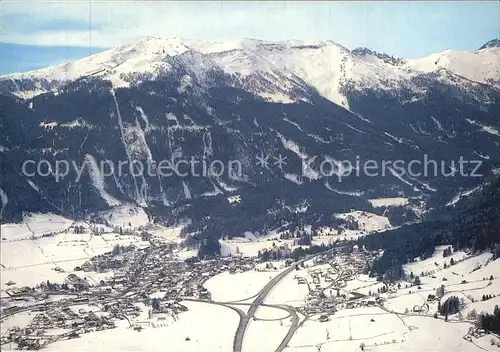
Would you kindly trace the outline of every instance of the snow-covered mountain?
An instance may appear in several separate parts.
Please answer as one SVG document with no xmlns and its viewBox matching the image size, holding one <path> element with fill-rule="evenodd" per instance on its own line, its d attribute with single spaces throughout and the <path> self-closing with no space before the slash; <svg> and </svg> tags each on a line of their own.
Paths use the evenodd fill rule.
<svg viewBox="0 0 500 352">
<path fill-rule="evenodd" d="M 328 226 L 332 213 L 349 212 L 352 208 L 376 212 L 368 199 L 395 197 L 412 198 L 405 210 L 394 214 L 402 222 L 421 214 L 422 206 L 446 206 L 456 195 L 479 186 L 481 178 L 437 175 L 400 175 L 388 164 L 374 177 L 363 174 L 355 160 L 395 161 L 432 160 L 447 162 L 445 172 L 453 168 L 449 162 L 460 159 L 482 161 L 480 171 L 486 173 L 500 161 L 500 105 L 499 46 L 487 45 L 474 52 L 447 51 L 416 60 L 399 58 L 364 48 L 351 50 L 330 41 L 305 42 L 301 41 L 271 42 L 249 39 L 224 43 L 210 43 L 192 40 L 147 38 L 134 44 L 121 46 L 77 61 L 40 70 L 0 77 L 0 159 L 2 170 L 0 192 L 4 217 L 15 219 L 24 211 L 59 211 L 72 216 L 81 216 L 85 210 L 102 210 L 123 203 L 136 203 L 173 221 L 189 218 L 193 232 L 234 235 L 294 222 L 297 217 Z M 162 176 L 141 174 L 103 175 L 99 167 L 103 161 L 145 162 L 189 158 L 241 162 L 243 172 L 237 177 L 206 175 L 200 177 Z M 57 160 L 70 160 L 83 167 L 84 173 L 77 180 L 75 171 L 63 179 L 40 175 L 26 176 L 21 172 L 24 160 L 48 160 L 53 166 Z M 256 156 L 269 155 L 270 167 L 259 167 Z M 286 164 L 279 168 L 273 163 L 278 156 L 286 157 Z M 340 163 L 347 159 L 355 166 L 348 168 Z M 324 162 L 333 169 L 320 172 Z M 304 168 L 304 159 L 317 158 Z M 341 178 L 349 170 L 353 176 Z M 293 209 L 306 209 L 299 213 Z"/>
<path fill-rule="evenodd" d="M 470 52 L 449 50 L 439 53 L 433 54 L 425 58 L 408 61 L 407 67 L 418 72 L 428 72 L 439 71 L 444 69 L 456 75 L 475 82 L 492 85 L 500 89 L 500 47 L 496 46 L 482 48 L 474 52 Z"/>
<path fill-rule="evenodd" d="M 474 52 L 446 51 L 415 60 L 404 60 L 367 50 L 356 49 L 351 51 L 340 45 L 330 41 L 315 41 L 311 42 L 297 41 L 273 42 L 249 39 L 231 42 L 205 42 L 175 38 L 157 38 L 149 37 L 134 44 L 125 45 L 93 55 L 78 61 L 20 74 L 11 74 L 1 78 L 3 90 L 9 90 L 18 96 L 29 97 L 49 91 L 57 92 L 60 87 L 72 81 L 91 76 L 111 81 L 114 88 L 129 87 L 146 79 L 155 79 L 162 73 L 171 69 L 173 61 L 180 60 L 190 66 L 192 74 L 198 78 L 209 69 L 219 69 L 228 74 L 234 74 L 246 78 L 247 85 L 251 85 L 254 75 L 269 82 L 274 88 L 260 86 L 252 87 L 256 93 L 274 101 L 289 102 L 297 100 L 294 90 L 300 90 L 303 82 L 314 88 L 324 97 L 341 106 L 348 107 L 348 100 L 345 94 L 346 89 L 380 89 L 389 90 L 403 87 L 418 92 L 418 87 L 411 84 L 414 78 L 426 73 L 436 72 L 443 80 L 451 81 L 450 73 L 466 80 L 500 87 L 500 70 L 499 66 L 500 48 L 496 46 L 489 46 Z"/>
</svg>

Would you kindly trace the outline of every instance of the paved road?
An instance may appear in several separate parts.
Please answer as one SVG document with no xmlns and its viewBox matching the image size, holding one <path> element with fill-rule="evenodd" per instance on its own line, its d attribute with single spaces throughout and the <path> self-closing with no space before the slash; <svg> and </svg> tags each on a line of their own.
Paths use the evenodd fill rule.
<svg viewBox="0 0 500 352">
<path fill-rule="evenodd" d="M 282 351 L 286 347 L 296 331 L 298 329 L 300 320 L 296 312 L 292 307 L 285 305 L 271 305 L 262 303 L 262 306 L 270 307 L 280 309 L 286 310 L 289 314 L 286 318 L 272 319 L 268 319 L 271 321 L 286 319 L 292 316 L 292 325 L 289 330 L 287 334 L 280 344 L 276 350 L 278 352 Z M 196 299 L 182 298 L 183 301 L 188 301 L 218 305 L 227 308 L 231 309 L 239 314 L 240 319 L 239 324 L 237 330 L 244 329 L 245 322 L 249 320 L 249 316 L 240 309 L 233 305 L 240 305 L 242 306 L 251 305 L 251 303 L 226 302 L 222 302 L 202 300 Z M 238 333 L 236 333 L 233 342 L 233 350 L 235 351 L 239 348 L 241 348 L 241 343 L 238 339 Z M 256 318 L 256 320 L 267 321 L 267 319 L 260 319 Z"/>
<path fill-rule="evenodd" d="M 231 309 L 236 312 L 237 312 L 240 318 L 239 321 L 238 329 L 240 329 L 240 325 L 241 327 L 243 321 L 247 318 L 247 315 L 240 309 L 236 307 L 234 307 L 222 302 L 218 302 L 205 300 L 192 299 L 186 298 L 182 298 L 183 301 L 199 302 L 204 303 L 216 305 Z M 236 334 L 233 343 L 233 350 L 237 351 L 236 350 L 237 341 L 236 340 Z"/>
<path fill-rule="evenodd" d="M 240 323 L 235 334 L 234 352 L 241 352 L 244 336 L 250 322 L 254 317 L 255 313 L 260 305 L 262 305 L 266 297 L 277 284 L 291 272 L 295 270 L 295 267 L 317 256 L 327 254 L 335 249 L 332 249 L 328 251 L 308 256 L 300 260 L 293 265 L 286 269 L 268 282 L 262 289 L 251 304 L 247 314 L 243 320 Z M 286 345 L 292 337 L 298 325 L 298 315 L 296 325 L 292 322 L 292 326 L 285 338 L 279 346 L 277 351 L 281 351 Z"/>
<path fill-rule="evenodd" d="M 298 329 L 300 325 L 300 320 L 295 310 L 290 307 L 286 306 L 281 306 L 281 307 L 289 312 L 292 316 L 292 325 L 284 338 L 278 347 L 277 346 L 276 352 L 280 352 L 284 350 L 292 338 L 295 333 Z"/>
<path fill-rule="evenodd" d="M 279 274 L 268 282 L 259 293 L 255 299 L 251 304 L 247 314 L 244 318 L 240 323 L 235 334 L 234 352 L 241 352 L 244 335 L 247 329 L 251 319 L 253 319 L 254 315 L 258 308 L 263 302 L 271 290 L 287 275 L 292 271 L 295 270 L 295 266 L 291 266 Z"/>
<path fill-rule="evenodd" d="M 233 343 L 233 348 L 234 352 L 241 352 L 242 348 L 243 339 L 251 319 L 256 319 L 255 314 L 260 305 L 265 305 L 264 301 L 267 296 L 276 285 L 291 272 L 295 270 L 295 267 L 317 256 L 325 254 L 333 250 L 308 256 L 300 260 L 270 280 L 255 297 L 254 301 L 250 303 L 225 302 L 201 301 L 206 303 L 223 306 L 227 308 L 231 309 L 239 314 L 240 320 L 235 335 Z M 299 326 L 299 318 L 296 312 L 292 307 L 284 305 L 279 305 L 279 307 L 289 312 L 292 317 L 292 325 L 287 334 L 278 347 L 276 351 L 282 351 L 287 345 L 295 333 Z M 106 296 L 112 299 L 122 299 L 124 293 L 128 292 L 131 288 L 127 288 L 117 295 L 109 294 L 98 294 L 101 296 Z M 249 304 L 250 306 L 247 314 L 237 308 L 229 305 L 232 303 L 244 305 Z M 26 306 L 15 312 L 8 314 L 3 314 L 2 318 L 30 310 L 34 307 Z M 183 298 L 183 300 L 201 302 L 199 300 Z M 69 302 L 69 306 L 82 304 L 80 303 Z M 139 260 L 144 261 L 145 255 Z M 133 276 L 135 276 L 139 273 L 136 271 Z M 72 293 L 63 293 L 70 295 Z"/>
</svg>

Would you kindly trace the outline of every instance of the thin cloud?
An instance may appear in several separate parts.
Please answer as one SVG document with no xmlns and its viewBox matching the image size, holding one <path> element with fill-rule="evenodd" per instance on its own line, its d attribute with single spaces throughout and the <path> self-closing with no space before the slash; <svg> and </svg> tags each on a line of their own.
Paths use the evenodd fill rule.
<svg viewBox="0 0 500 352">
<path fill-rule="evenodd" d="M 498 35 L 498 14 L 500 10 L 500 3 L 476 2 L 420 2 L 416 3 L 388 2 L 222 2 L 142 2 L 120 1 L 104 2 L 63 1 L 59 2 L 15 2 L 2 4 L 3 21 L 1 30 L 3 42 L 43 45 L 65 45 L 110 47 L 134 42 L 145 36 L 176 37 L 215 41 L 232 40 L 250 37 L 269 40 L 301 39 L 308 40 L 332 40 L 352 49 L 359 46 L 366 46 L 378 51 L 413 58 L 450 48 L 472 50 Z"/>
</svg>

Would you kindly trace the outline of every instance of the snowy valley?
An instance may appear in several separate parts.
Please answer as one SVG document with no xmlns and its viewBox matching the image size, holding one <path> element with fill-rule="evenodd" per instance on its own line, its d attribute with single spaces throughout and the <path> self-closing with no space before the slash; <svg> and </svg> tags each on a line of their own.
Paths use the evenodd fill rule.
<svg viewBox="0 0 500 352">
<path fill-rule="evenodd" d="M 450 246 L 439 246 L 427 259 L 415 258 L 404 267 L 405 279 L 390 282 L 380 281 L 369 275 L 371 262 L 381 254 L 348 244 L 353 238 L 368 231 L 374 236 L 387 228 L 388 219 L 358 212 L 336 215 L 349 220 L 343 226 L 314 233 L 311 245 L 329 246 L 325 251 L 295 259 L 291 253 L 298 246 L 277 229 L 258 239 L 249 232 L 243 239 L 221 240 L 221 258 L 205 260 L 196 259 L 197 251 L 188 246 L 186 238 L 179 237 L 182 228 L 171 228 L 152 223 L 140 209 L 133 206 L 124 206 L 102 215 L 100 222 L 76 222 L 54 214 L 27 214 L 21 224 L 2 224 L 1 298 L 2 306 L 2 350 L 13 350 L 16 346 L 32 349 L 95 351 L 96 346 L 102 350 L 156 351 L 166 344 L 175 350 L 192 351 L 203 349 L 226 351 L 332 351 L 340 349 L 347 351 L 365 350 L 386 351 L 489 351 L 500 343 L 500 338 L 476 327 L 480 314 L 492 311 L 500 296 L 499 262 L 487 253 L 477 255 L 469 252 L 453 251 Z M 439 310 L 450 297 L 457 297 L 460 307 L 459 312 L 445 313 Z M 261 252 L 280 253 L 281 259 L 262 262 Z M 207 330 L 205 325 L 217 316 L 217 330 Z M 436 330 L 443 338 L 436 346 Z"/>
</svg>

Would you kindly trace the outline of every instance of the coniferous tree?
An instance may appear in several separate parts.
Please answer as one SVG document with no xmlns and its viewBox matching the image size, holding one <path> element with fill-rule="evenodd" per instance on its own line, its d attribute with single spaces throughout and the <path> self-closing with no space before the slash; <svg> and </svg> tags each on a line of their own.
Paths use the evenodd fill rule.
<svg viewBox="0 0 500 352">
<path fill-rule="evenodd" d="M 153 310 L 159 310 L 160 308 L 160 300 L 157 298 L 153 298 L 152 302 L 152 306 Z"/>
</svg>

